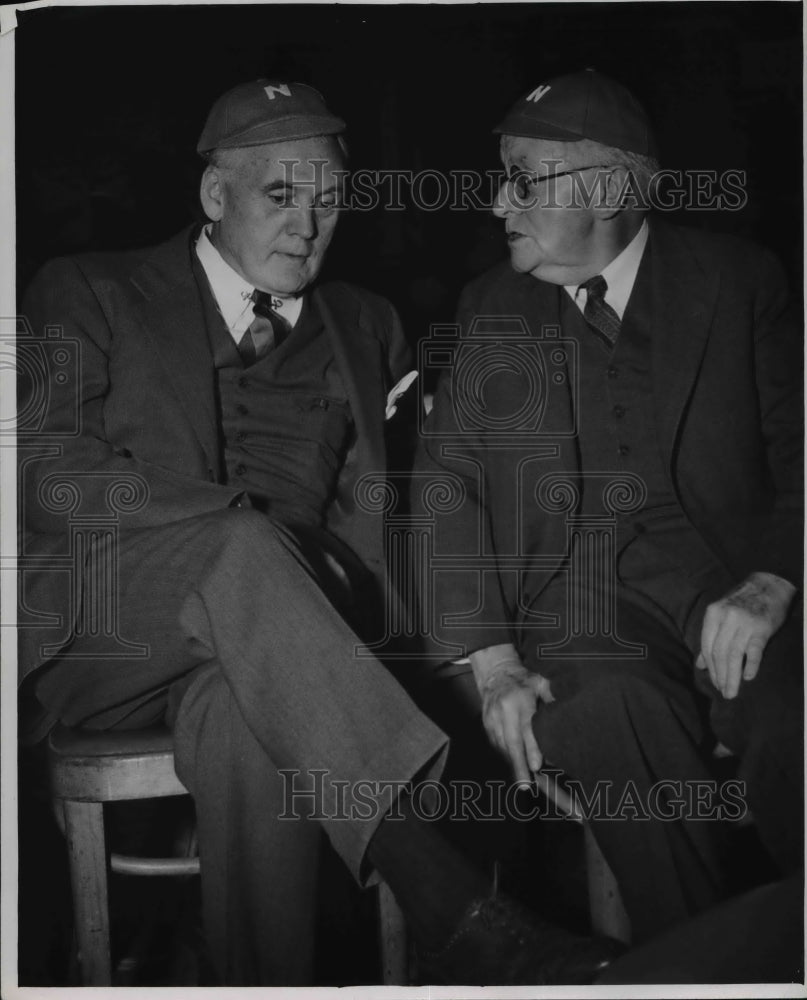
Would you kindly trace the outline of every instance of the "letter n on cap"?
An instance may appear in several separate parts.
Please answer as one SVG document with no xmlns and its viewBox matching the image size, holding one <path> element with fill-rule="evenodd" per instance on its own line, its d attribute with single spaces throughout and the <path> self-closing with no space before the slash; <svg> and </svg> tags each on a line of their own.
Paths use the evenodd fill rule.
<svg viewBox="0 0 807 1000">
<path fill-rule="evenodd" d="M 288 85 L 284 84 L 281 84 L 276 86 L 270 85 L 264 88 L 266 94 L 269 100 L 274 100 L 276 94 L 282 94 L 283 96 L 290 97 L 290 91 Z"/>
<path fill-rule="evenodd" d="M 537 102 L 551 90 L 551 86 L 547 85 L 540 85 L 531 92 L 525 99 L 529 102 Z"/>
</svg>

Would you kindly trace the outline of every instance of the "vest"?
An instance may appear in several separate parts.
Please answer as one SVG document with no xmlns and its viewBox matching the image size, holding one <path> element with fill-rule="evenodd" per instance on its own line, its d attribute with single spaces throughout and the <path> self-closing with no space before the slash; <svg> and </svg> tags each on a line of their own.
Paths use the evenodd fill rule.
<svg viewBox="0 0 807 1000">
<path fill-rule="evenodd" d="M 578 342 L 579 390 L 577 397 L 577 438 L 582 476 L 581 514 L 591 516 L 608 514 L 603 504 L 603 478 L 631 474 L 643 482 L 647 494 L 639 510 L 616 514 L 616 573 L 621 599 L 633 600 L 677 630 L 694 652 L 699 646 L 700 629 L 706 605 L 730 588 L 733 578 L 691 524 L 677 496 L 657 439 L 651 363 L 653 334 L 649 251 L 648 247 L 626 310 L 616 345 L 609 345 L 588 326 L 581 312 L 565 291 L 559 288 L 562 335 Z M 565 611 L 565 585 L 559 579 L 550 584 L 540 601 L 541 609 Z M 598 586 L 596 581 L 585 581 L 584 586 Z"/>
<path fill-rule="evenodd" d="M 307 296 L 297 324 L 285 340 L 253 365 L 245 367 L 218 308 L 198 259 L 194 264 L 204 305 L 208 337 L 214 361 L 223 465 L 220 474 L 223 481 L 243 488 L 254 507 L 285 523 L 321 527 L 353 434 L 353 422 L 343 382 L 337 369 L 329 337 L 319 313 Z"/>
</svg>

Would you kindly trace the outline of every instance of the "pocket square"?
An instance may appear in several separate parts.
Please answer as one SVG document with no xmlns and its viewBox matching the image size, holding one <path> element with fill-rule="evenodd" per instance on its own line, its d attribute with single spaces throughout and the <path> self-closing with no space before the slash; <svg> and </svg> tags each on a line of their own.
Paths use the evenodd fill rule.
<svg viewBox="0 0 807 1000">
<path fill-rule="evenodd" d="M 405 393 L 418 377 L 418 371 L 412 370 L 405 375 L 392 389 L 388 394 L 386 404 L 385 420 L 389 420 L 397 411 L 396 401 Z"/>
</svg>

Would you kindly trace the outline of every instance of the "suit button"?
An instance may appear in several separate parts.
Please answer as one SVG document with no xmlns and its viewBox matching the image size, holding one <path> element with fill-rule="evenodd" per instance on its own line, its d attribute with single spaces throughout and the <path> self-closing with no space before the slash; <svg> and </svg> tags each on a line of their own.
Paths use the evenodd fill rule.
<svg viewBox="0 0 807 1000">
<path fill-rule="evenodd" d="M 236 464 L 235 471 L 236 475 L 241 476 L 245 474 L 246 470 L 246 466 L 242 463 Z"/>
<path fill-rule="evenodd" d="M 237 383 L 240 388 L 247 388 L 249 384 L 249 380 L 244 376 L 239 376 Z"/>
<path fill-rule="evenodd" d="M 619 369 L 614 366 L 609 366 L 607 370 L 607 377 L 610 379 L 614 379 L 618 378 L 619 374 Z"/>
<path fill-rule="evenodd" d="M 631 450 L 629 446 L 625 445 L 620 445 L 618 448 L 618 454 L 623 457 L 629 455 Z"/>
<path fill-rule="evenodd" d="M 618 419 L 624 417 L 626 411 L 624 406 L 618 404 L 613 407 L 612 411 L 614 416 Z"/>
<path fill-rule="evenodd" d="M 244 441 L 247 436 L 246 432 L 242 431 L 238 431 L 236 435 L 236 439 L 239 443 Z"/>
<path fill-rule="evenodd" d="M 243 404 L 236 404 L 236 410 L 239 415 L 247 415 L 249 411 L 247 407 Z"/>
</svg>

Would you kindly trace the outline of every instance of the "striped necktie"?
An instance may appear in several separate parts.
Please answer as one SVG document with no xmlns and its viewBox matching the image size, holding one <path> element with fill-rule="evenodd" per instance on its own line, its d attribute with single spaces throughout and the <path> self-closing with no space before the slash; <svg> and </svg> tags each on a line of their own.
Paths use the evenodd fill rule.
<svg viewBox="0 0 807 1000">
<path fill-rule="evenodd" d="M 272 295 L 258 290 L 252 292 L 253 310 L 255 318 L 238 343 L 238 350 L 245 367 L 253 364 L 279 345 L 292 329 L 288 321 L 272 308 Z"/>
<path fill-rule="evenodd" d="M 613 346 L 620 332 L 621 323 L 618 315 L 612 307 L 605 302 L 605 296 L 608 286 L 602 275 L 596 275 L 580 285 L 579 288 L 587 290 L 587 298 L 584 313 L 584 317 L 587 323 L 608 342 L 609 346 Z"/>
</svg>

